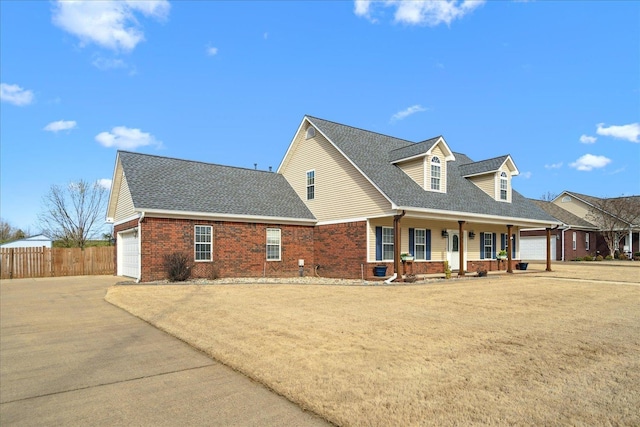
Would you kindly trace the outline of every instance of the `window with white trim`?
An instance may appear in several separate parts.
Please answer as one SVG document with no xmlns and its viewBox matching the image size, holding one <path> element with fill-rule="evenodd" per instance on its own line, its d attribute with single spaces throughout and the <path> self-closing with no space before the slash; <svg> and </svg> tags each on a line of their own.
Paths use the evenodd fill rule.
<svg viewBox="0 0 640 427">
<path fill-rule="evenodd" d="M 196 225 L 194 231 L 194 245 L 195 261 L 212 261 L 212 226 Z"/>
<path fill-rule="evenodd" d="M 493 257 L 493 240 L 492 233 L 484 233 L 483 251 L 484 255 L 484 259 L 492 259 Z"/>
<path fill-rule="evenodd" d="M 504 201 L 508 201 L 507 195 L 508 197 L 508 184 L 507 175 L 505 172 L 501 172 L 500 177 L 500 200 Z"/>
<path fill-rule="evenodd" d="M 268 228 L 266 231 L 266 257 L 267 261 L 281 261 L 281 229 L 276 229 Z"/>
<path fill-rule="evenodd" d="M 414 229 L 414 258 L 417 260 L 426 260 L 426 229 Z"/>
<path fill-rule="evenodd" d="M 575 251 L 577 247 L 577 233 L 575 232 L 573 232 L 572 237 L 572 249 Z"/>
<path fill-rule="evenodd" d="M 307 196 L 307 200 L 314 200 L 315 198 L 315 170 L 311 170 L 311 171 L 306 172 L 306 182 Z"/>
<path fill-rule="evenodd" d="M 441 163 L 439 157 L 435 156 L 431 160 L 431 166 L 430 170 L 431 172 L 431 190 L 440 191 L 441 189 Z"/>
<path fill-rule="evenodd" d="M 394 259 L 394 232 L 393 228 L 389 227 L 382 227 L 382 250 L 383 260 L 390 260 Z"/>
<path fill-rule="evenodd" d="M 587 233 L 585 235 L 585 248 L 586 250 L 590 250 L 590 235 L 591 234 Z"/>
<path fill-rule="evenodd" d="M 309 139 L 314 137 L 315 135 L 315 128 L 312 126 L 311 126 L 307 129 L 305 139 Z"/>
</svg>

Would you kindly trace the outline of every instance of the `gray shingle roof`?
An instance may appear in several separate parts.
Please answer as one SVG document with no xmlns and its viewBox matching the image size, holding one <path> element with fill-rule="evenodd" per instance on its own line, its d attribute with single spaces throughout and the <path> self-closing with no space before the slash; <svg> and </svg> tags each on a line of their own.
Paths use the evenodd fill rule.
<svg viewBox="0 0 640 427">
<path fill-rule="evenodd" d="M 141 210 L 151 209 L 233 215 L 243 215 L 311 220 L 316 219 L 282 175 L 276 173 L 149 155 L 120 151 L 118 155 L 129 187 L 135 208 Z"/>
<path fill-rule="evenodd" d="M 472 214 L 490 215 L 541 221 L 556 222 L 550 215 L 517 192 L 512 190 L 512 202 L 508 203 L 496 201 L 463 176 L 458 166 L 473 163 L 471 159 L 460 153 L 454 153 L 456 160 L 447 163 L 447 193 L 440 193 L 425 191 L 397 166 L 389 162 L 389 151 L 401 149 L 411 150 L 416 143 L 355 128 L 313 117 L 307 116 L 308 120 L 325 135 L 380 189 L 385 196 L 398 206 L 439 210 L 465 212 Z"/>
<path fill-rule="evenodd" d="M 395 162 L 401 160 L 406 159 L 423 154 L 429 151 L 439 139 L 439 136 L 427 140 L 420 143 L 411 144 L 401 148 L 395 149 L 389 152 L 389 162 Z"/>
<path fill-rule="evenodd" d="M 497 171 L 503 164 L 507 159 L 508 155 L 498 157 L 481 161 L 464 164 L 460 164 L 458 167 L 460 172 L 463 177 L 472 176 Z"/>
<path fill-rule="evenodd" d="M 533 203 L 540 207 L 559 221 L 574 228 L 596 228 L 593 224 L 562 208 L 553 203 L 547 201 L 530 199 L 532 203 Z"/>
</svg>

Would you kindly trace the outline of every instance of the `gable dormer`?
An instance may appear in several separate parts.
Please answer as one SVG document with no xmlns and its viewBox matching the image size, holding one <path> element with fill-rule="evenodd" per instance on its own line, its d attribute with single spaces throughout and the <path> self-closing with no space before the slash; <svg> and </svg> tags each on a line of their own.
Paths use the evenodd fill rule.
<svg viewBox="0 0 640 427">
<path fill-rule="evenodd" d="M 502 202 L 511 203 L 512 199 L 512 187 L 511 183 L 512 177 L 520 174 L 509 154 L 508 155 L 477 162 L 469 163 L 459 166 L 460 174 L 469 180 L 495 200 Z"/>
<path fill-rule="evenodd" d="M 413 144 L 394 150 L 389 153 L 389 159 L 391 163 L 396 165 L 426 191 L 447 193 L 447 162 L 455 161 L 455 157 L 443 137 L 439 136 L 422 142 Z"/>
</svg>

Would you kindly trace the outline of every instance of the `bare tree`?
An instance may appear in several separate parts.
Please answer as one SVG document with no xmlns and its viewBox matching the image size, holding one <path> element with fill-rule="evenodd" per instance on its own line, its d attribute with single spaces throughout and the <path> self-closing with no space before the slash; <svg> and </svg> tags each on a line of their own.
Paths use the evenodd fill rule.
<svg viewBox="0 0 640 427">
<path fill-rule="evenodd" d="M 0 243 L 21 239 L 27 237 L 27 233 L 20 229 L 15 227 L 5 220 L 0 217 Z"/>
<path fill-rule="evenodd" d="M 548 192 L 540 196 L 540 200 L 545 201 L 551 202 L 552 201 L 559 195 L 550 191 L 546 191 Z"/>
<path fill-rule="evenodd" d="M 101 231 L 104 221 L 107 197 L 107 189 L 97 183 L 90 183 L 83 180 L 71 182 L 65 187 L 52 185 L 49 191 L 43 198 L 43 209 L 39 217 L 43 229 L 53 240 L 60 240 L 64 246 L 84 248 L 88 240 Z"/>
<path fill-rule="evenodd" d="M 635 196 L 631 197 L 605 198 L 590 198 L 589 201 L 592 205 L 587 215 L 587 220 L 597 225 L 611 255 L 613 255 L 619 248 L 620 243 L 625 236 L 629 235 L 630 230 L 636 229 L 640 227 L 640 197 Z"/>
</svg>

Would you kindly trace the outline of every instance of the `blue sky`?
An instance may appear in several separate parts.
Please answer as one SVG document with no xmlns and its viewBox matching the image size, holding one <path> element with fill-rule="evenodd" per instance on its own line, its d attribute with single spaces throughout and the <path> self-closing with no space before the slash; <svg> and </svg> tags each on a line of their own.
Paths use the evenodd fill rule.
<svg viewBox="0 0 640 427">
<path fill-rule="evenodd" d="M 553 2 L 547 1 L 441 2 L 397 1 L 267 2 L 176 1 L 112 2 L 0 1 L 0 72 L 1 82 L 0 125 L 1 188 L 0 215 L 12 225 L 37 232 L 41 199 L 51 185 L 82 179 L 110 183 L 117 149 L 251 168 L 277 168 L 304 114 L 418 142 L 442 134 L 452 149 L 479 160 L 510 153 L 520 171 L 513 188 L 530 198 L 567 190 L 599 196 L 640 195 L 640 2 Z"/>
</svg>

